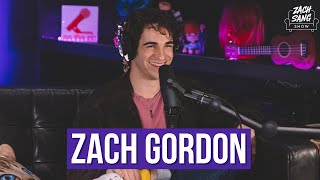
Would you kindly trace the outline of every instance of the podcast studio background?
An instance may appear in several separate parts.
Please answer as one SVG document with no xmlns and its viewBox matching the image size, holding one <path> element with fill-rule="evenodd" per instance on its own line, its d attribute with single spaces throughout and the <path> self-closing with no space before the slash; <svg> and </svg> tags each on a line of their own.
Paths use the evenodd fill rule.
<svg viewBox="0 0 320 180">
<path fill-rule="evenodd" d="M 0 52 L 1 56 L 0 67 L 0 85 L 6 86 L 76 86 L 95 87 L 122 75 L 121 60 L 113 43 L 113 38 L 119 18 L 115 0 L 74 0 L 70 1 L 40 0 L 23 1 L 15 0 L 3 0 L 1 4 L 1 33 Z M 271 61 L 270 56 L 260 56 L 253 60 L 247 61 L 236 61 L 232 62 L 225 60 L 223 48 L 219 46 L 219 23 L 222 16 L 223 8 L 228 1 L 214 1 L 210 6 L 206 0 L 186 1 L 173 1 L 173 8 L 180 11 L 185 22 L 194 21 L 206 25 L 206 45 L 204 54 L 193 55 L 178 53 L 176 59 L 175 68 L 177 72 L 205 81 L 216 89 L 231 91 L 242 96 L 256 97 L 265 106 L 264 110 L 274 109 L 273 113 L 264 113 L 269 118 L 287 121 L 295 123 L 304 123 L 310 121 L 320 121 L 320 116 L 315 109 L 319 104 L 319 72 L 316 68 L 318 63 L 308 70 L 301 70 L 291 66 L 276 65 Z M 99 36 L 98 43 L 80 43 L 62 42 L 57 40 L 61 31 L 61 7 L 63 5 L 91 5 L 99 7 Z M 269 45 L 271 38 L 279 34 L 287 32 L 284 20 L 287 16 L 288 11 L 294 6 L 301 5 L 311 5 L 318 18 L 319 1 L 261 1 L 257 0 L 260 5 L 265 23 L 265 38 L 264 45 Z M 316 44 L 320 41 L 317 30 L 313 33 Z M 320 47 L 316 46 L 317 52 Z"/>
<path fill-rule="evenodd" d="M 72 87 L 81 88 L 93 88 L 120 77 L 122 73 L 122 62 L 119 54 L 113 43 L 117 24 L 120 18 L 116 0 L 1 0 L 0 5 L 0 87 L 5 88 L 9 87 L 18 88 Z M 205 25 L 206 35 L 205 51 L 201 54 L 191 54 L 178 52 L 173 65 L 176 73 L 202 81 L 214 91 L 228 93 L 243 98 L 249 98 L 258 104 L 264 120 L 275 120 L 279 125 L 300 127 L 306 124 L 315 124 L 320 123 L 320 72 L 317 68 L 319 64 L 319 29 L 311 33 L 315 43 L 315 61 L 312 67 L 308 69 L 299 69 L 287 63 L 280 65 L 276 65 L 269 55 L 231 61 L 225 57 L 224 49 L 220 46 L 219 27 L 224 7 L 230 1 L 212 1 L 200 0 L 194 1 L 172 0 L 174 9 L 180 11 L 184 22 L 195 22 Z M 98 36 L 98 43 L 91 43 L 64 42 L 58 40 L 61 32 L 61 5 L 87 5 L 99 7 Z M 261 13 L 264 19 L 264 40 L 263 45 L 269 45 L 274 36 L 288 34 L 284 20 L 288 17 L 288 12 L 292 7 L 302 5 L 311 5 L 315 13 L 315 18 L 320 18 L 320 2 L 316 0 L 309 1 L 287 0 L 282 1 L 276 0 L 265 1 L 257 0 L 261 8 Z"/>
</svg>

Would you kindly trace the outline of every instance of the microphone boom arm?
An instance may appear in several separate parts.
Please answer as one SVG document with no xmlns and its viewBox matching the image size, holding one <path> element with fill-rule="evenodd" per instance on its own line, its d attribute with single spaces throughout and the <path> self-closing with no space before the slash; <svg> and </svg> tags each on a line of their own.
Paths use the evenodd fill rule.
<svg viewBox="0 0 320 180">
<path fill-rule="evenodd" d="M 216 112 L 220 110 L 239 119 L 238 115 L 239 115 L 244 124 L 258 131 L 261 131 L 263 136 L 268 137 L 268 138 L 273 137 L 278 134 L 288 135 L 293 134 L 296 136 L 306 137 L 313 138 L 320 138 L 320 129 L 314 128 L 308 128 L 286 127 L 279 127 L 275 121 L 268 121 L 263 124 L 261 124 L 225 106 L 218 100 L 219 98 L 218 96 L 207 94 L 198 90 L 191 89 L 191 93 L 187 93 L 185 89 L 177 82 L 170 78 L 166 81 L 170 86 L 174 87 L 186 97 L 194 100 L 201 104 L 208 106 L 211 111 Z"/>
</svg>

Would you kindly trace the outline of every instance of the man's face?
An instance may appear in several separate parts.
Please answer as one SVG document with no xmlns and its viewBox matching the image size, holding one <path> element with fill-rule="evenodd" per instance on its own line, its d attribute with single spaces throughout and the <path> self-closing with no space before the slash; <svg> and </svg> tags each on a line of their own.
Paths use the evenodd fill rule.
<svg viewBox="0 0 320 180">
<path fill-rule="evenodd" d="M 137 56 L 132 60 L 131 67 L 131 71 L 135 71 L 135 74 L 139 76 L 138 78 L 153 80 L 159 80 L 159 69 L 163 64 L 169 65 L 172 63 L 173 55 L 173 42 L 172 37 L 169 36 L 169 32 L 165 29 L 165 35 L 161 34 L 160 32 L 156 31 L 152 28 L 148 29 L 145 28 L 141 36 L 137 50 Z"/>
</svg>

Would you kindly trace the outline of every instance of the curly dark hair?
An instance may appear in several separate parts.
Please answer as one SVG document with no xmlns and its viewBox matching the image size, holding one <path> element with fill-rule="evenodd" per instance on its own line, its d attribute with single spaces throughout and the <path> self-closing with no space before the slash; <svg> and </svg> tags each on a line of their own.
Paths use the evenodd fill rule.
<svg viewBox="0 0 320 180">
<path fill-rule="evenodd" d="M 169 35 L 173 38 L 174 46 L 174 50 L 178 48 L 179 29 L 178 28 L 177 23 L 175 19 L 171 13 L 163 11 L 153 8 L 143 8 L 134 11 L 126 17 L 126 19 L 123 25 L 123 30 L 121 40 L 121 45 L 125 54 L 128 54 L 129 58 L 129 62 L 124 60 L 124 71 L 127 72 L 130 66 L 130 61 L 136 57 L 140 38 L 145 28 L 151 28 L 159 32 L 165 36 L 165 30 L 169 31 Z"/>
</svg>

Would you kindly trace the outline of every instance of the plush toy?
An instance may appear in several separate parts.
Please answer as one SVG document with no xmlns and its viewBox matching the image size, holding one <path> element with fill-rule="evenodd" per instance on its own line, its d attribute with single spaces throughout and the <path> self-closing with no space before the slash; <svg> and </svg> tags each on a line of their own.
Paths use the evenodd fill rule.
<svg viewBox="0 0 320 180">
<path fill-rule="evenodd" d="M 121 178 L 118 174 L 114 173 L 109 173 L 105 174 L 97 178 L 93 179 L 94 180 L 123 180 L 123 178 Z"/>
<path fill-rule="evenodd" d="M 170 180 L 172 175 L 170 170 L 168 169 L 154 169 L 150 170 L 146 169 L 141 169 L 140 171 L 139 169 L 141 180 Z M 123 178 L 119 176 L 120 175 L 116 173 L 112 170 L 107 170 L 105 174 L 93 180 L 123 180 Z"/>
<path fill-rule="evenodd" d="M 17 180 L 15 179 L 24 180 L 40 180 L 40 178 L 35 175 L 29 170 L 19 163 L 16 160 L 15 154 L 11 146 L 7 144 L 3 144 L 1 145 L 0 146 L 0 180 Z"/>
<path fill-rule="evenodd" d="M 232 0 L 225 4 L 221 17 L 219 25 L 219 40 L 221 48 L 225 50 L 228 49 L 225 47 L 230 45 L 243 47 L 254 46 L 260 46 L 264 44 L 264 39 L 265 35 L 264 30 L 265 27 L 263 13 L 260 4 L 253 0 Z M 254 59 L 257 57 L 254 55 L 245 55 L 243 54 L 234 59 L 229 60 L 246 59 Z"/>
<path fill-rule="evenodd" d="M 151 170 L 151 171 L 147 169 L 141 169 L 143 170 L 139 170 L 140 174 L 141 180 L 157 180 L 155 179 L 161 180 L 156 177 L 156 175 L 157 175 L 155 170 Z M 116 173 L 112 170 L 107 170 L 106 174 L 103 175 L 97 178 L 93 179 L 94 180 L 124 180 L 120 175 Z M 165 180 L 167 179 L 162 179 Z"/>
<path fill-rule="evenodd" d="M 183 47 L 182 52 L 185 53 L 190 54 L 190 55 L 194 54 L 199 55 L 197 54 L 202 54 L 203 52 L 204 47 L 201 46 L 205 44 L 200 44 L 205 42 L 203 38 L 205 37 L 203 35 L 204 31 L 201 32 L 200 29 L 200 24 L 193 22 L 186 22 L 184 25 L 184 32 L 185 38 L 183 42 L 182 41 Z M 204 26 L 202 26 L 202 30 L 204 30 Z"/>
</svg>

